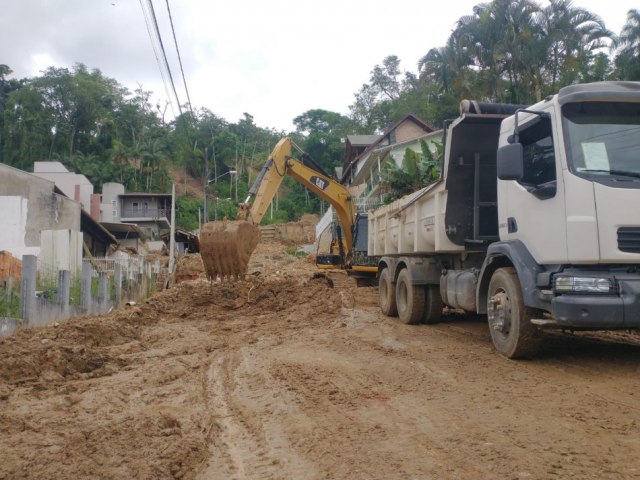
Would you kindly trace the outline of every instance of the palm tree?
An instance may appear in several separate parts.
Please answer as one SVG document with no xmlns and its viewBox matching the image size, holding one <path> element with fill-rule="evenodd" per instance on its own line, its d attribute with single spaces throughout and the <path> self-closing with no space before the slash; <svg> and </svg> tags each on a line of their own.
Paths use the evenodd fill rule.
<svg viewBox="0 0 640 480">
<path fill-rule="evenodd" d="M 154 140 L 149 140 L 143 143 L 140 150 L 140 157 L 142 162 L 141 169 L 146 175 L 146 191 L 150 193 L 153 182 L 153 172 L 160 170 L 164 157 L 163 147 L 158 139 L 152 139 Z"/>
<path fill-rule="evenodd" d="M 627 20 L 615 45 L 619 49 L 615 59 L 616 69 L 616 77 L 622 80 L 640 80 L 640 10 L 636 9 L 630 9 L 627 14 Z"/>
<path fill-rule="evenodd" d="M 616 35 L 607 29 L 602 19 L 597 15 L 585 9 L 573 6 L 572 0 L 550 0 L 550 5 L 540 11 L 538 22 L 542 36 L 540 40 L 544 42 L 547 58 L 545 76 L 550 91 L 555 91 L 558 87 L 572 83 L 578 79 L 581 72 L 599 49 L 607 48 Z"/>
<path fill-rule="evenodd" d="M 477 70 L 475 90 L 481 98 L 492 101 L 514 100 L 514 92 L 519 84 L 527 81 L 531 62 L 529 45 L 535 38 L 533 15 L 539 8 L 532 0 L 494 0 L 493 2 L 476 5 L 473 9 L 473 15 L 461 17 L 452 35 L 467 54 L 471 65 Z"/>
<path fill-rule="evenodd" d="M 459 92 L 463 96 L 468 95 L 471 90 L 469 79 L 471 73 L 469 70 L 470 60 L 464 51 L 460 46 L 457 38 L 452 35 L 449 38 L 445 47 L 433 48 L 428 51 L 427 54 L 420 58 L 418 65 L 421 82 L 434 84 L 439 92 L 445 95 L 451 94 L 454 91 Z"/>
<path fill-rule="evenodd" d="M 630 9 L 627 14 L 627 20 L 622 30 L 619 41 L 620 44 L 629 49 L 634 51 L 636 55 L 640 57 L 640 9 Z"/>
</svg>

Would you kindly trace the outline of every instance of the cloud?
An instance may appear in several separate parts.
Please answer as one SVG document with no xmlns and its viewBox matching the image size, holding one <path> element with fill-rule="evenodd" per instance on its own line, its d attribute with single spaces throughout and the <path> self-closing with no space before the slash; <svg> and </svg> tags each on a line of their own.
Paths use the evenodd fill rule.
<svg viewBox="0 0 640 480">
<path fill-rule="evenodd" d="M 402 60 L 402 69 L 417 72 L 417 60 L 431 48 L 443 45 L 459 17 L 470 14 L 478 0 L 456 0 L 436 5 L 431 2 L 369 0 L 308 2 L 297 0 L 235 0 L 231 2 L 204 0 L 169 0 L 193 107 L 204 107 L 234 123 L 246 112 L 252 114 L 259 126 L 289 130 L 294 117 L 312 108 L 322 108 L 346 114 L 360 86 L 369 80 L 370 71 L 388 55 L 396 55 Z M 70 67 L 78 61 L 101 71 L 132 90 L 140 83 L 159 98 L 167 98 L 153 51 L 139 0 L 18 0 L 4 2 L 0 23 L 0 45 L 4 46 L 0 63 L 8 64 L 19 78 L 36 75 L 47 66 Z M 156 13 L 181 103 L 186 100 L 165 1 L 154 0 Z M 619 0 L 604 7 L 600 0 L 577 0 L 573 3 L 603 16 L 610 29 L 619 32 L 628 9 L 636 7 L 634 0 Z"/>
</svg>

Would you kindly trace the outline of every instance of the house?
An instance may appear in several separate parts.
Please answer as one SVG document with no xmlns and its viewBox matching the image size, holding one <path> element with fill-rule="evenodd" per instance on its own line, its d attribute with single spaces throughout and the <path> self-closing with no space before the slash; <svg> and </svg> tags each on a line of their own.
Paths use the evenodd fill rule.
<svg viewBox="0 0 640 480">
<path fill-rule="evenodd" d="M 91 211 L 95 218 L 99 213 L 99 221 L 109 223 L 119 223 L 136 224 L 144 233 L 149 240 L 158 240 L 165 231 L 170 229 L 172 194 L 137 192 L 125 193 L 124 185 L 117 183 L 104 183 L 102 189 L 102 195 L 94 195 L 92 199 Z"/>
<path fill-rule="evenodd" d="M 345 151 L 345 161 L 341 183 L 351 187 L 358 199 L 357 203 L 361 203 L 369 208 L 373 208 L 379 205 L 382 200 L 378 186 L 382 169 L 387 161 L 393 161 L 397 166 L 401 166 L 407 148 L 418 153 L 422 152 L 421 141 L 426 141 L 428 145 L 434 142 L 442 142 L 442 130 L 437 131 L 418 117 L 409 113 L 389 128 L 376 140 L 372 143 L 357 156 L 349 160 L 349 152 Z"/>
<path fill-rule="evenodd" d="M 368 148 L 375 143 L 377 143 L 382 137 L 382 135 L 348 135 L 345 140 L 345 153 L 342 168 L 341 167 L 339 178 L 342 178 L 344 173 L 348 170 L 351 164 Z"/>
<path fill-rule="evenodd" d="M 94 188 L 92 183 L 84 175 L 71 172 L 61 163 L 56 161 L 35 161 L 33 175 L 52 181 L 60 189 L 65 196 L 80 203 L 82 208 L 89 212 L 91 198 Z"/>
<path fill-rule="evenodd" d="M 104 255 L 109 245 L 117 244 L 116 240 L 84 211 L 79 202 L 67 197 L 52 181 L 0 163 L 0 218 L 4 227 L 0 230 L 0 250 L 4 250 L 19 259 L 24 255 L 37 255 L 41 262 L 54 268 L 75 271 L 80 269 L 83 252 Z"/>
<path fill-rule="evenodd" d="M 176 228 L 175 233 L 175 239 L 176 249 L 178 253 L 196 253 L 200 251 L 199 239 L 197 235 L 180 228 Z M 162 238 L 168 250 L 170 242 L 170 231 L 162 235 Z"/>
<path fill-rule="evenodd" d="M 401 166 L 407 147 L 417 153 L 422 153 L 421 141 L 425 141 L 429 145 L 435 142 L 442 143 L 442 130 L 436 130 L 418 117 L 409 113 L 387 129 L 382 135 L 351 135 L 346 138 L 345 144 L 345 156 L 343 164 L 341 182 L 348 187 L 355 198 L 357 212 L 363 213 L 380 205 L 383 199 L 380 188 L 381 172 L 386 162 L 393 161 L 396 165 Z M 324 252 L 327 242 L 332 237 L 326 233 L 335 222 L 333 209 L 329 209 L 316 226 L 316 238 L 325 239 L 324 243 L 319 243 L 319 248 Z"/>
</svg>

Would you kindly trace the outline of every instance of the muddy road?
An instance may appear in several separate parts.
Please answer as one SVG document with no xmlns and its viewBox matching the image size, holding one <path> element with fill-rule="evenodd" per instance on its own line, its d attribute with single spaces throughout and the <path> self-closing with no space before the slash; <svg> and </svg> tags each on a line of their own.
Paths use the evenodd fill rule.
<svg viewBox="0 0 640 480">
<path fill-rule="evenodd" d="M 279 244 L 261 244 L 252 259 L 247 281 L 233 285 L 194 280 L 158 294 L 146 303 L 101 317 L 74 319 L 56 326 L 22 332 L 0 343 L 0 479 L 28 478 L 257 479 L 625 479 L 640 478 L 640 342 L 630 335 L 549 335 L 540 356 L 530 361 L 509 361 L 494 353 L 486 325 L 480 318 L 450 314 L 438 325 L 407 326 L 379 314 L 375 288 L 356 288 L 339 273 L 330 279 L 313 278 L 314 268 L 308 261 L 287 256 Z"/>
</svg>

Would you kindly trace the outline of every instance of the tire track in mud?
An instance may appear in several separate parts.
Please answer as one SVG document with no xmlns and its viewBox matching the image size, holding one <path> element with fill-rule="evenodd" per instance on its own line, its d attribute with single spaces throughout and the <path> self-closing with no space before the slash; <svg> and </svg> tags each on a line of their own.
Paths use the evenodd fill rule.
<svg viewBox="0 0 640 480">
<path fill-rule="evenodd" d="M 613 359 L 599 359 L 586 366 L 578 362 L 566 372 L 558 371 L 556 360 L 558 353 L 552 348 L 540 359 L 528 362 L 511 362 L 497 355 L 481 329 L 487 328 L 475 323 L 457 322 L 451 326 L 444 322 L 436 326 L 407 326 L 381 315 L 377 328 L 356 332 L 364 344 L 374 351 L 385 351 L 384 345 L 396 345 L 387 352 L 390 368 L 398 367 L 398 377 L 407 379 L 411 388 L 428 393 L 421 398 L 411 397 L 404 403 L 408 409 L 431 420 L 431 424 L 417 420 L 416 430 L 427 434 L 422 439 L 434 448 L 429 453 L 434 459 L 447 458 L 439 465 L 454 478 L 504 478 L 509 465 L 521 465 L 521 471 L 514 473 L 514 478 L 549 477 L 576 475 L 581 478 L 635 478 L 640 466 L 638 462 L 624 462 L 625 456 L 640 449 L 637 437 L 640 427 L 634 416 L 634 409 L 612 408 L 612 404 L 633 405 L 633 394 L 625 386 L 637 389 L 638 381 L 635 364 L 629 364 L 628 353 L 616 351 L 617 345 L 604 346 L 604 353 L 613 354 Z M 359 364 L 375 355 L 365 355 L 361 358 L 353 352 L 353 362 Z M 594 452 L 589 438 L 599 438 L 601 448 Z M 391 381 L 388 386 L 391 391 L 402 392 L 402 386 Z M 613 373 L 619 360 L 623 360 L 623 372 Z M 539 464 L 539 458 L 545 458 L 549 465 Z M 621 384 L 623 392 L 612 386 Z M 596 377 L 588 381 L 589 372 Z M 539 457 L 525 453 L 528 449 Z M 406 423 L 409 419 L 405 417 L 399 421 Z"/>
<path fill-rule="evenodd" d="M 212 363 L 208 375 L 210 399 L 210 408 L 213 412 L 214 422 L 211 455 L 208 465 L 197 478 L 207 479 L 221 476 L 221 463 L 226 466 L 224 474 L 233 479 L 272 478 L 313 478 L 314 467 L 297 455 L 282 428 L 294 404 L 286 393 L 276 388 L 276 382 L 255 358 L 255 349 L 240 347 L 237 352 L 217 356 Z"/>
</svg>

